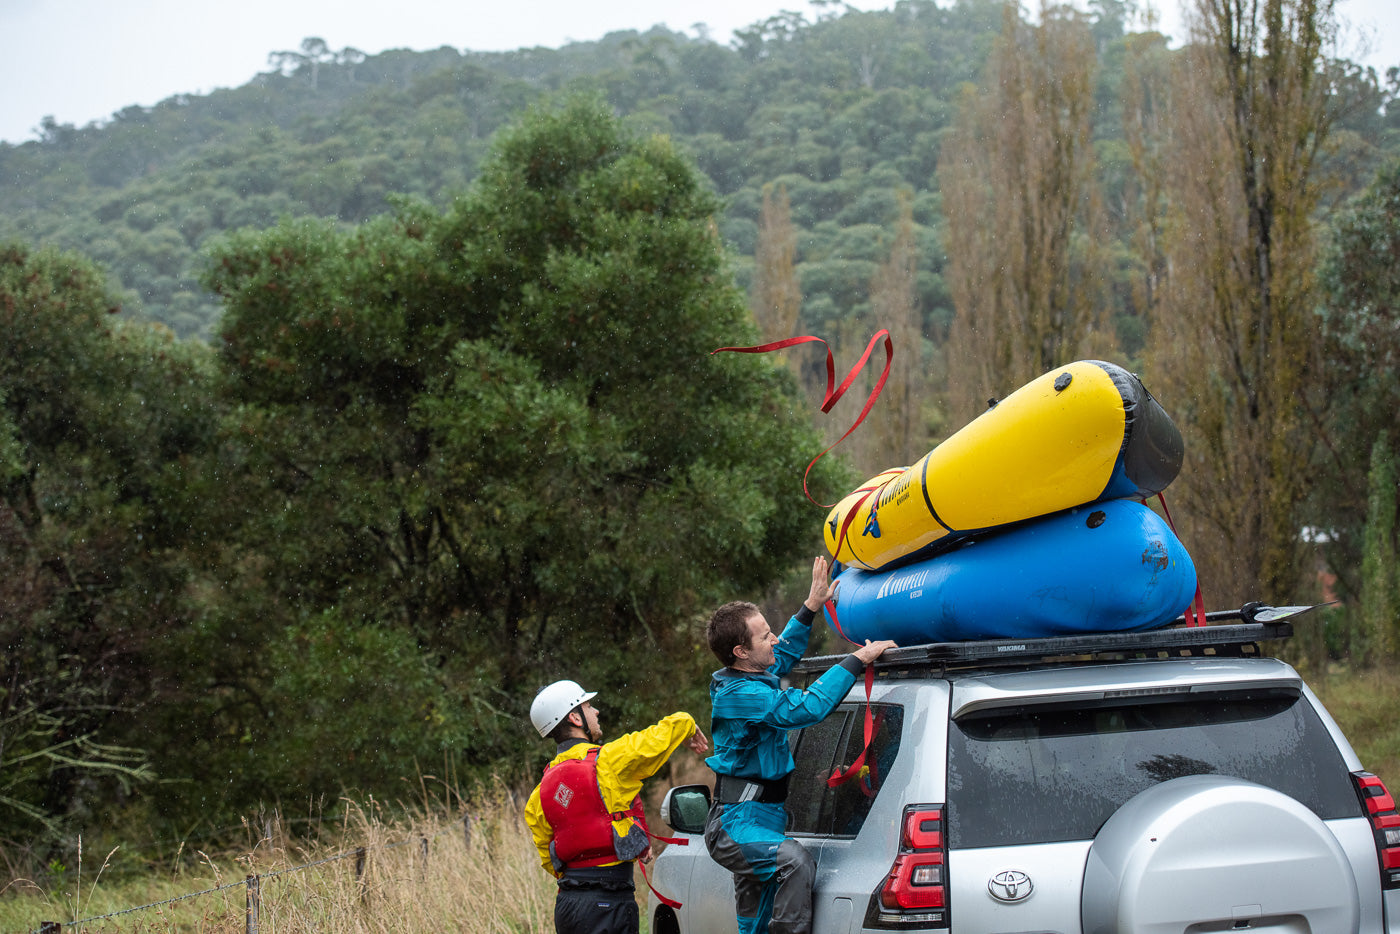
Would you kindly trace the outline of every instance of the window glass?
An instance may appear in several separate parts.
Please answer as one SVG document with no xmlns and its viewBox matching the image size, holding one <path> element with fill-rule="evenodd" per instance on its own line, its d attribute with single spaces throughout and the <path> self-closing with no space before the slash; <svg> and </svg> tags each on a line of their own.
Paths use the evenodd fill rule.
<svg viewBox="0 0 1400 934">
<path fill-rule="evenodd" d="M 839 708 L 818 724 L 802 729 L 794 752 L 795 768 L 790 780 L 787 803 L 789 819 L 788 831 L 798 833 L 821 833 L 823 804 L 827 789 L 825 781 L 833 766 L 849 716 L 849 709 Z"/>
<path fill-rule="evenodd" d="M 903 707 L 874 704 L 872 708 L 874 732 L 861 772 L 833 790 L 831 833 L 839 835 L 855 835 L 860 830 L 899 750 L 903 721 Z M 865 747 L 864 736 L 864 707 L 854 710 L 841 765 L 843 771 L 851 767 Z"/>
<path fill-rule="evenodd" d="M 788 790 L 789 831 L 799 833 L 855 835 L 863 823 L 898 752 L 903 722 L 903 709 L 897 706 L 873 704 L 873 732 L 871 746 L 860 774 L 833 789 L 827 786 L 827 780 L 838 765 L 844 772 L 852 765 L 865 747 L 864 732 L 865 704 L 841 706 L 821 723 L 803 730 L 795 752 L 796 767 Z"/>
<path fill-rule="evenodd" d="M 1360 808 L 1343 760 L 1309 702 L 1290 692 L 1242 692 L 1098 706 L 1017 708 L 957 720 L 949 729 L 948 840 L 954 848 L 1090 839 L 1123 803 L 1151 785 L 1189 774 L 1218 774 L 1238 777 L 1273 788 L 1298 800 L 1324 819 L 1357 815 Z"/>
</svg>

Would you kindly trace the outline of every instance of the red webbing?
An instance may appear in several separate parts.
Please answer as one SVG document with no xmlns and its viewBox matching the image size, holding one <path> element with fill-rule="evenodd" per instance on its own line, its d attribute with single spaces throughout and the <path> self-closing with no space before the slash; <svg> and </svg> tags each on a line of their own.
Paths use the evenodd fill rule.
<svg viewBox="0 0 1400 934">
<path fill-rule="evenodd" d="M 872 741 L 874 730 L 871 701 L 874 673 L 874 665 L 867 665 L 865 669 L 865 685 L 866 703 L 864 725 L 864 745 L 861 752 L 846 770 L 835 769 L 826 782 L 828 787 L 836 787 L 860 775 Z"/>
<path fill-rule="evenodd" d="M 1199 578 L 1192 603 L 1182 612 L 1188 628 L 1207 626 L 1207 624 Z M 1160 491 L 1157 495 L 1169 526 L 1175 534 L 1176 529 L 1163 495 Z"/>
<path fill-rule="evenodd" d="M 690 842 L 685 838 L 660 836 L 652 833 L 646 821 L 640 798 L 640 796 L 633 801 L 632 809 L 628 812 L 624 812 L 624 816 L 631 816 L 634 820 L 643 830 L 649 838 L 674 845 L 685 846 Z M 680 908 L 682 903 L 666 896 L 659 892 L 651 882 L 646 863 L 638 860 L 644 880 L 651 891 L 662 904 L 674 909 Z M 610 815 L 615 819 L 620 815 Z"/>
<path fill-rule="evenodd" d="M 817 342 L 827 347 L 826 365 L 827 377 L 827 388 L 820 408 L 825 414 L 842 397 L 867 362 L 877 343 L 883 338 L 886 356 L 884 369 L 859 415 L 848 430 L 834 443 L 819 453 L 809 464 L 804 474 L 803 483 L 804 493 L 810 501 L 824 509 L 829 509 L 833 504 L 821 504 L 812 498 L 808 490 L 808 477 L 812 468 L 818 460 L 852 433 L 865 419 L 886 383 L 891 367 L 893 352 L 892 340 L 887 329 L 881 329 L 872 337 L 859 361 L 855 364 L 838 387 L 833 388 L 835 381 L 835 366 L 830 347 L 824 339 L 808 335 L 789 338 L 765 344 L 748 347 L 722 347 L 711 352 L 765 353 L 782 349 L 804 343 Z"/>
<path fill-rule="evenodd" d="M 865 671 L 866 712 L 864 728 L 864 747 L 852 765 L 844 771 L 835 768 L 827 780 L 828 787 L 837 787 L 859 774 L 864 763 L 873 737 L 873 720 L 871 702 L 871 695 L 873 687 L 874 670 L 873 666 L 866 666 Z M 844 639 L 851 644 L 856 645 L 844 632 L 840 626 L 835 601 L 830 599 L 825 605 L 832 628 Z"/>
<path fill-rule="evenodd" d="M 682 907 L 682 903 L 666 896 L 659 892 L 651 882 L 645 863 L 639 862 L 644 880 L 652 892 L 662 904 L 674 909 Z M 680 841 L 683 845 L 688 841 Z"/>
</svg>

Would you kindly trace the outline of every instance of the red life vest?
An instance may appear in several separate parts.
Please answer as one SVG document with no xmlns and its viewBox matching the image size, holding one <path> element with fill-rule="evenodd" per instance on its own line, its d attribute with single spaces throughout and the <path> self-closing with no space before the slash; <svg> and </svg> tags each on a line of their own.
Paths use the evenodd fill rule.
<svg viewBox="0 0 1400 934">
<path fill-rule="evenodd" d="M 550 849 L 556 860 L 567 868 L 585 868 L 635 859 L 641 853 L 622 855 L 617 852 L 618 839 L 614 832 L 613 821 L 631 817 L 646 831 L 640 798 L 635 798 L 629 811 L 610 813 L 604 804 L 597 776 L 597 758 L 601 747 L 594 746 L 583 758 L 567 760 L 547 767 L 540 783 L 540 802 L 543 813 L 554 832 Z M 645 835 L 641 839 L 645 850 Z"/>
</svg>

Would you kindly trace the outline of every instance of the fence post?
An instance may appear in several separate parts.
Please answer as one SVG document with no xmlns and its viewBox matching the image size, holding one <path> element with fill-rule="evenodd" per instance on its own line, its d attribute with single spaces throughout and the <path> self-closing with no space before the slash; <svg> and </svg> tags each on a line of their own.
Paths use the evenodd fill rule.
<svg viewBox="0 0 1400 934">
<path fill-rule="evenodd" d="M 472 832 L 471 833 L 470 814 L 465 814 L 463 818 L 464 844 L 467 849 L 470 849 Z"/>
<path fill-rule="evenodd" d="M 255 874 L 251 874 L 246 877 L 246 934 L 257 934 L 258 930 L 259 896 L 259 877 Z"/>
<path fill-rule="evenodd" d="M 428 850 L 429 844 L 427 836 L 420 836 L 420 850 L 422 861 L 422 870 L 424 878 L 426 878 L 428 863 Z"/>
<path fill-rule="evenodd" d="M 366 849 L 363 845 L 356 848 L 355 857 L 355 876 L 359 891 L 359 898 L 362 902 L 365 897 L 366 883 L 364 877 L 364 872 L 366 861 Z"/>
</svg>

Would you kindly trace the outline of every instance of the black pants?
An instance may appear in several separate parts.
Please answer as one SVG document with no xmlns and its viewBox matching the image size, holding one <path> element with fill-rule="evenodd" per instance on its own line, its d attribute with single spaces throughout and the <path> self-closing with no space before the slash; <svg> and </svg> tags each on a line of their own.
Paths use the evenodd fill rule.
<svg viewBox="0 0 1400 934">
<path fill-rule="evenodd" d="M 557 934 L 638 934 L 640 928 L 638 907 L 635 898 L 632 876 L 632 866 L 630 862 L 618 866 L 587 870 L 568 870 L 560 881 L 555 906 L 554 921 Z"/>
</svg>

